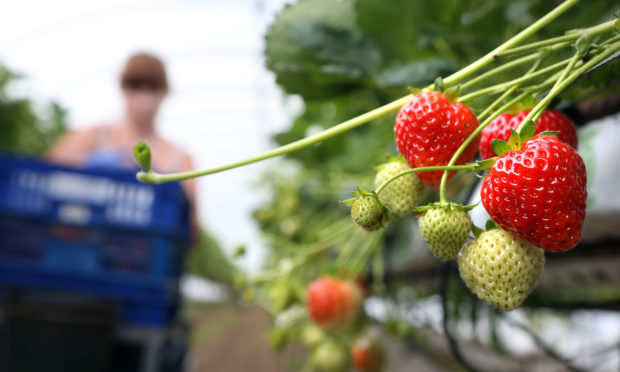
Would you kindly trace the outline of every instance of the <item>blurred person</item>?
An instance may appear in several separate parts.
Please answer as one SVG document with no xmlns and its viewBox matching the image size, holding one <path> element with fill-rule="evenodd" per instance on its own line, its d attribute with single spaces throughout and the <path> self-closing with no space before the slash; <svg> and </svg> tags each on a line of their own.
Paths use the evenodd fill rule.
<svg viewBox="0 0 620 372">
<path fill-rule="evenodd" d="M 137 53 L 129 58 L 120 75 L 120 85 L 125 105 L 124 117 L 113 123 L 93 125 L 83 130 L 72 131 L 61 137 L 48 153 L 48 160 L 55 163 L 81 167 L 114 168 L 139 169 L 133 158 L 133 146 L 139 141 L 144 141 L 149 145 L 153 154 L 152 164 L 155 171 L 163 173 L 187 171 L 193 169 L 192 157 L 180 147 L 160 136 L 156 130 L 156 117 L 160 107 L 169 92 L 168 80 L 164 65 L 160 59 L 148 53 Z M 198 236 L 196 209 L 196 179 L 181 182 L 190 203 L 193 238 Z"/>
</svg>

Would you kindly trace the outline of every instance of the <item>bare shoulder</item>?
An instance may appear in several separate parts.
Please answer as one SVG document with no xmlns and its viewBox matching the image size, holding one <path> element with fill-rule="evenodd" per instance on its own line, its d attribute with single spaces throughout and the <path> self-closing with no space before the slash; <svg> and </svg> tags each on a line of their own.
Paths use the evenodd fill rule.
<svg viewBox="0 0 620 372">
<path fill-rule="evenodd" d="M 92 124 L 94 125 L 89 125 L 83 128 L 77 129 L 73 129 L 67 132 L 64 137 L 68 138 L 91 139 L 94 141 L 104 126 L 102 125 L 98 125 Z"/>
<path fill-rule="evenodd" d="M 49 150 L 47 156 L 50 161 L 69 164 L 81 164 L 84 160 L 85 155 L 94 148 L 102 126 L 98 125 L 91 125 L 85 128 L 76 130 L 71 130 L 64 134 L 60 138 Z"/>
<path fill-rule="evenodd" d="M 191 167 L 193 163 L 193 158 L 190 153 L 186 151 L 183 147 L 171 141 L 164 139 L 161 140 L 166 144 L 166 146 L 170 148 L 170 154 L 179 154 L 179 155 L 183 161 L 184 168 L 185 167 Z"/>
</svg>

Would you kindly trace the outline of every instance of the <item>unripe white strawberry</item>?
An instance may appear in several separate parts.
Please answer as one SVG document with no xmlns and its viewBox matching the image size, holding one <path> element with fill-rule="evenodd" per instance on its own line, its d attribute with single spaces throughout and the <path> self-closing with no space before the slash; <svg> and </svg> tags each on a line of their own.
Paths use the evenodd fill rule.
<svg viewBox="0 0 620 372">
<path fill-rule="evenodd" d="M 544 263 L 544 251 L 502 229 L 495 229 L 488 231 L 482 232 L 479 237 L 469 242 L 462 250 L 458 257 L 458 264 L 461 277 L 471 291 L 488 304 L 504 311 L 511 311 L 520 305 L 536 286 L 543 271 Z"/>
<path fill-rule="evenodd" d="M 472 227 L 472 222 L 470 217 L 466 210 L 460 209 L 451 209 L 440 207 L 436 207 L 427 210 L 420 213 L 418 222 L 422 234 L 430 249 L 434 256 L 442 260 L 446 261 L 456 257 L 463 245 Z"/>
<path fill-rule="evenodd" d="M 394 180 L 383 189 L 379 195 L 382 200 L 388 204 L 388 208 L 395 213 L 402 216 L 406 215 L 412 212 L 422 198 L 425 188 L 424 183 L 417 178 L 415 174 L 411 173 L 400 177 Z M 412 169 L 404 161 L 398 160 L 393 160 L 378 167 L 374 183 L 376 188 L 395 175 L 407 170 Z"/>
</svg>

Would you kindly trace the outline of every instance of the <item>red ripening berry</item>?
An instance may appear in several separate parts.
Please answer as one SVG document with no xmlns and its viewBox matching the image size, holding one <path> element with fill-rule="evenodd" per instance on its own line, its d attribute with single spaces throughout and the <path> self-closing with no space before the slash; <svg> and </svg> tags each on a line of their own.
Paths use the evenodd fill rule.
<svg viewBox="0 0 620 372">
<path fill-rule="evenodd" d="M 477 118 L 465 104 L 458 102 L 451 104 L 442 93 L 431 91 L 427 91 L 417 95 L 409 102 L 404 105 L 397 116 L 394 130 L 398 150 L 405 158 L 412 168 L 428 166 L 441 166 L 446 165 L 456 151 L 465 140 L 479 125 Z M 419 179 L 430 187 L 435 188 L 439 186 L 443 171 L 429 171 L 416 173 Z M 464 164 L 470 162 L 476 154 L 479 142 L 478 135 L 467 147 L 455 164 Z M 454 170 L 449 176 L 450 178 L 455 174 Z"/>
<path fill-rule="evenodd" d="M 354 324 L 360 314 L 363 300 L 363 291 L 356 282 L 329 277 L 322 277 L 309 284 L 307 288 L 307 305 L 310 316 L 316 324 L 325 329 L 329 330 L 346 328 Z"/>
<path fill-rule="evenodd" d="M 355 370 L 361 372 L 380 372 L 383 370 L 385 363 L 385 357 L 383 349 L 378 342 L 364 339 L 354 342 L 350 347 L 350 352 Z"/>
<path fill-rule="evenodd" d="M 517 129 L 525 117 L 529 114 L 530 110 L 526 110 L 514 115 L 507 113 L 501 114 L 497 117 L 482 130 L 479 149 L 482 159 L 487 159 L 495 156 L 492 147 L 491 139 L 499 139 L 508 141 L 510 136 L 510 129 Z M 559 131 L 557 138 L 577 150 L 578 144 L 577 130 L 571 120 L 566 116 L 560 112 L 553 110 L 546 110 L 541 115 L 535 125 L 536 126 L 535 135 L 545 131 Z"/>
<path fill-rule="evenodd" d="M 586 168 L 582 159 L 574 149 L 555 137 L 543 135 L 534 137 L 526 141 L 521 150 L 506 152 L 496 160 L 490 172 L 483 181 L 481 193 L 482 203 L 495 223 L 504 229 L 540 248 L 550 251 L 564 251 L 572 248 L 580 241 L 583 222 L 586 214 L 587 184 Z"/>
</svg>

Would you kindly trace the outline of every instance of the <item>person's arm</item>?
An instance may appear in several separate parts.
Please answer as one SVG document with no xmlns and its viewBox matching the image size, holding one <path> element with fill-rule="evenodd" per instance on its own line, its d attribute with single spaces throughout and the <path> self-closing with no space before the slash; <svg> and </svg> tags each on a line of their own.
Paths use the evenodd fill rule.
<svg viewBox="0 0 620 372">
<path fill-rule="evenodd" d="M 54 163 L 77 166 L 83 165 L 90 152 L 94 149 L 99 129 L 98 127 L 92 127 L 87 129 L 78 131 L 72 131 L 65 134 L 50 148 L 46 155 L 47 160 Z"/>
</svg>

